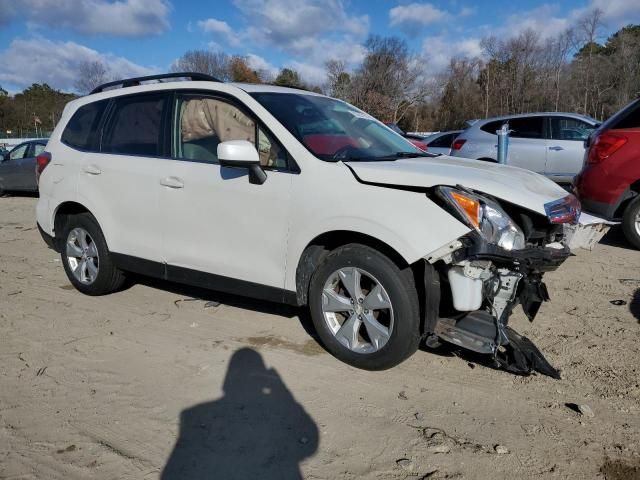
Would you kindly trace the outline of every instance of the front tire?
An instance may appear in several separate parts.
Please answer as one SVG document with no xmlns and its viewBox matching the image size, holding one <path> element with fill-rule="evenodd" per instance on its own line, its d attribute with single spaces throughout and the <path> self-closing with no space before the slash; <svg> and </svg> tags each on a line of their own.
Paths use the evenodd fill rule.
<svg viewBox="0 0 640 480">
<path fill-rule="evenodd" d="M 67 276 L 76 289 L 87 295 L 96 296 L 111 293 L 119 289 L 125 280 L 123 273 L 113 265 L 103 234 L 95 218 L 90 213 L 82 213 L 67 216 L 62 226 L 60 243 L 62 260 Z"/>
<path fill-rule="evenodd" d="M 309 305 L 314 326 L 322 342 L 329 352 L 339 359 L 355 367 L 370 370 L 384 370 L 397 365 L 413 354 L 418 348 L 421 339 L 419 305 L 413 274 L 409 267 L 401 269 L 386 256 L 367 246 L 356 244 L 349 244 L 334 250 L 324 259 L 311 278 L 309 294 Z"/>
<path fill-rule="evenodd" d="M 627 206 L 624 213 L 622 225 L 624 234 L 627 239 L 636 249 L 640 249 L 640 196 L 638 196 Z"/>
</svg>

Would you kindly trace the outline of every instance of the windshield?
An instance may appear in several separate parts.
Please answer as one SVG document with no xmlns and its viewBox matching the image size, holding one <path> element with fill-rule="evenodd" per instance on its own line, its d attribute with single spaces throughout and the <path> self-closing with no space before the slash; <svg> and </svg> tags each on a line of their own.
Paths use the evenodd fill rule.
<svg viewBox="0 0 640 480">
<path fill-rule="evenodd" d="M 322 160 L 333 161 L 355 161 L 392 160 L 409 157 L 430 156 L 371 116 L 343 101 L 321 96 L 291 93 L 262 93 L 252 93 L 254 98 L 282 123 L 309 151 Z"/>
</svg>

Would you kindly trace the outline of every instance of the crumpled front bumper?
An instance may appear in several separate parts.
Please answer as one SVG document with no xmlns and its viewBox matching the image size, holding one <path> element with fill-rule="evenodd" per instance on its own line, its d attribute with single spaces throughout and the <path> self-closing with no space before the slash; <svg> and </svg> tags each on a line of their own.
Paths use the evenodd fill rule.
<svg viewBox="0 0 640 480">
<path fill-rule="evenodd" d="M 440 274 L 443 284 L 441 291 L 451 290 L 452 309 L 444 315 L 439 315 L 426 332 L 440 339 L 480 353 L 491 354 L 496 365 L 515 373 L 528 374 L 536 371 L 559 379 L 559 372 L 548 363 L 542 354 L 529 339 L 520 335 L 508 326 L 509 318 L 515 306 L 521 305 L 530 322 L 535 318 L 543 302 L 549 300 L 549 293 L 542 279 L 544 273 L 557 269 L 571 254 L 568 247 L 559 243 L 550 244 L 545 247 L 532 247 L 514 251 L 508 251 L 483 241 L 480 237 L 470 237 L 464 247 L 453 252 L 450 264 Z M 434 282 L 427 274 L 425 278 L 426 289 Z"/>
</svg>

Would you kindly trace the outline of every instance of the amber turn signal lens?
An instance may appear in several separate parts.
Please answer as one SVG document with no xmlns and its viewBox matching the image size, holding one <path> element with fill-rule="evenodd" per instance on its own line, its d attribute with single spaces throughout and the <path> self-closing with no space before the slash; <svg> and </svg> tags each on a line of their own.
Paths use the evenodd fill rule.
<svg viewBox="0 0 640 480">
<path fill-rule="evenodd" d="M 479 228 L 480 220 L 480 203 L 476 200 L 454 191 L 452 191 L 451 196 L 458 205 L 467 215 L 472 224 L 477 228 Z"/>
</svg>

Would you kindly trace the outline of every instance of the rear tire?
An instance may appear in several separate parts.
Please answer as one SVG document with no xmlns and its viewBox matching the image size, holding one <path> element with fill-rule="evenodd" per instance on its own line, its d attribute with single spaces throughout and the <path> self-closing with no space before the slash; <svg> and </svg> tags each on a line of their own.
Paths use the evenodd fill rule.
<svg viewBox="0 0 640 480">
<path fill-rule="evenodd" d="M 89 213 L 80 213 L 67 216 L 61 226 L 61 235 L 59 242 L 63 265 L 67 276 L 76 289 L 85 294 L 93 296 L 104 295 L 116 291 L 123 285 L 125 278 L 124 274 L 113 264 L 102 232 L 95 218 Z"/>
<path fill-rule="evenodd" d="M 321 263 L 311 278 L 309 294 L 309 306 L 314 326 L 325 348 L 337 358 L 354 367 L 369 370 L 384 370 L 397 365 L 413 354 L 418 348 L 421 339 L 419 302 L 412 271 L 409 267 L 401 269 L 389 258 L 370 247 L 358 244 L 349 244 L 332 251 Z"/>
<path fill-rule="evenodd" d="M 625 236 L 634 248 L 640 249 L 640 194 L 626 207 L 623 218 L 622 226 Z"/>
</svg>

